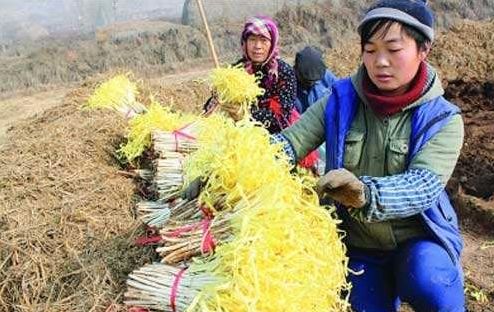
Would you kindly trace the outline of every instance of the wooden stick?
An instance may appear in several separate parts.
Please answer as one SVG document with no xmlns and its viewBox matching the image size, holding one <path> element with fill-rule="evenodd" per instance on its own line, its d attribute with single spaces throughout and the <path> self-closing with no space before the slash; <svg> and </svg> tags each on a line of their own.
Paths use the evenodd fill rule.
<svg viewBox="0 0 494 312">
<path fill-rule="evenodd" d="M 211 52 L 215 65 L 216 68 L 219 68 L 219 63 L 212 38 L 209 28 L 204 9 L 202 2 L 202 0 L 197 0 L 197 2 L 202 20 L 205 27 L 208 42 Z"/>
</svg>

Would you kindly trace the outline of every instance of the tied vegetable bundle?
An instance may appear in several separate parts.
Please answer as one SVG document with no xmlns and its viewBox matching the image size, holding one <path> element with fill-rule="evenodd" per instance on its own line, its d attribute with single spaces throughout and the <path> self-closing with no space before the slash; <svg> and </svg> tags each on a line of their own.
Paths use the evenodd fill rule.
<svg viewBox="0 0 494 312">
<path fill-rule="evenodd" d="M 136 101 L 136 97 L 138 93 L 137 86 L 135 83 L 131 82 L 129 78 L 130 74 L 125 75 L 121 74 L 116 76 L 101 84 L 90 97 L 85 105 L 86 108 L 93 109 L 101 108 L 112 109 L 119 112 L 126 117 L 130 118 L 146 110 L 145 106 Z"/>
<path fill-rule="evenodd" d="M 259 78 L 246 72 L 246 70 L 240 65 L 235 66 L 228 66 L 214 69 L 211 74 L 210 77 L 212 83 L 214 96 L 217 105 L 218 104 L 228 111 L 244 116 L 248 116 L 250 111 L 249 109 L 265 91 L 265 90 L 259 87 Z"/>
<path fill-rule="evenodd" d="M 193 180 L 198 177 L 207 177 L 207 182 L 200 196 L 200 201 L 212 211 L 217 211 L 219 201 L 222 209 L 231 210 L 240 199 L 254 193 L 259 189 L 268 185 L 272 186 L 274 192 L 285 180 L 287 175 L 280 175 L 280 172 L 289 172 L 290 168 L 285 155 L 280 145 L 270 144 L 270 137 L 267 130 L 253 122 L 246 120 L 234 123 L 231 119 L 215 114 L 202 121 L 201 130 L 197 136 L 198 150 L 189 157 L 185 164 L 185 175 L 189 181 Z"/>
<path fill-rule="evenodd" d="M 207 216 L 199 220 L 184 222 L 170 222 L 173 223 L 163 227 L 159 230 L 161 238 L 159 245 L 161 246 L 155 249 L 162 259 L 161 262 L 171 264 L 177 263 L 185 260 L 189 260 L 191 257 L 209 254 L 213 252 L 218 242 L 225 243 L 231 240 L 232 234 L 231 220 L 234 216 L 231 214 L 219 214 L 213 219 Z"/>
<path fill-rule="evenodd" d="M 146 307 L 146 309 L 139 309 L 139 311 L 150 309 L 154 311 L 164 311 L 169 312 L 186 311 L 201 290 L 216 282 L 217 278 L 213 276 L 203 269 L 196 271 L 192 268 L 179 268 L 161 264 L 149 264 L 131 273 L 127 281 L 128 289 L 125 295 L 125 304 L 129 306 Z"/>
<path fill-rule="evenodd" d="M 140 201 L 137 205 L 138 216 L 141 221 L 151 227 L 158 228 L 164 227 L 170 220 L 177 221 L 193 221 L 201 219 L 203 215 L 199 207 L 199 203 L 197 199 L 190 201 L 182 199 L 177 199 L 173 201 L 158 200 L 156 201 Z"/>
<path fill-rule="evenodd" d="M 170 108 L 163 106 L 157 102 L 153 102 L 145 113 L 137 116 L 130 120 L 129 123 L 130 128 L 127 136 L 128 141 L 125 145 L 121 147 L 120 152 L 124 155 L 127 160 L 131 162 L 142 154 L 146 149 L 150 147 L 152 142 L 151 135 L 154 131 L 160 131 L 173 132 L 200 119 L 195 116 L 172 112 Z M 172 139 L 177 140 L 182 136 L 177 134 L 178 135 L 173 135 Z"/>
</svg>

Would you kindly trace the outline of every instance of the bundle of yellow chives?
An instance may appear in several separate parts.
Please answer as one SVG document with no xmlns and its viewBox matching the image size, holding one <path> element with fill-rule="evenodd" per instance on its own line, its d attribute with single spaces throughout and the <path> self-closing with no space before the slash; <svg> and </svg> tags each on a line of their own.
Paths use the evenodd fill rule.
<svg viewBox="0 0 494 312">
<path fill-rule="evenodd" d="M 283 194 L 277 194 L 267 186 L 264 191 L 259 192 L 253 199 L 241 201 L 236 209 L 241 209 L 237 219 L 231 221 L 236 229 L 233 236 L 233 241 L 218 246 L 215 251 L 214 260 L 215 266 L 211 269 L 214 276 L 220 277 L 223 281 L 205 289 L 187 311 L 344 311 L 348 309 L 348 301 L 342 297 L 342 291 L 350 288 L 346 281 L 347 269 L 347 260 L 344 246 L 341 242 L 336 223 L 328 211 L 319 207 L 314 196 L 304 196 L 297 202 L 287 200 Z M 211 268 L 211 259 L 208 259 L 207 266 Z M 295 190 L 289 186 L 287 192 Z"/>
<path fill-rule="evenodd" d="M 247 194 L 251 194 L 263 186 L 272 185 L 279 177 L 279 171 L 289 172 L 289 168 L 286 156 L 279 145 L 272 145 L 269 141 L 269 134 L 266 129 L 258 126 L 254 122 L 245 121 L 235 124 L 228 118 L 215 114 L 203 121 L 197 140 L 199 148 L 196 152 L 192 153 L 185 166 L 185 175 L 190 181 L 199 176 L 208 177 L 208 182 L 201 195 L 201 201 L 205 203 L 207 207 L 213 210 L 219 197 L 224 198 L 225 208 L 232 208 L 235 203 Z"/>
<path fill-rule="evenodd" d="M 238 65 L 239 66 L 228 66 L 214 69 L 210 76 L 212 82 L 213 88 L 217 94 L 219 102 L 223 105 L 233 106 L 243 110 L 244 112 L 248 112 L 248 107 L 256 102 L 258 96 L 262 95 L 264 93 L 264 89 L 260 88 L 258 82 L 258 78 L 254 75 L 248 74 L 242 66 Z"/>
<path fill-rule="evenodd" d="M 143 151 L 151 145 L 151 132 L 157 130 L 172 131 L 184 126 L 200 118 L 192 115 L 185 115 L 177 113 L 173 113 L 170 108 L 162 106 L 157 102 L 153 101 L 146 113 L 137 116 L 129 121 L 130 129 L 128 135 L 128 142 L 120 148 L 120 151 L 128 161 L 132 161 L 143 153 Z"/>
<path fill-rule="evenodd" d="M 178 199 L 171 202 L 162 200 L 154 201 L 141 201 L 137 203 L 137 208 L 138 218 L 144 223 L 151 227 L 162 228 L 172 220 L 177 221 L 191 221 L 200 220 L 204 214 L 200 211 L 198 200 L 196 199 L 189 201 L 182 199 Z"/>
<path fill-rule="evenodd" d="M 195 256 L 212 254 L 218 243 L 224 244 L 230 240 L 232 235 L 232 230 L 230 221 L 233 216 L 231 213 L 220 213 L 212 219 L 204 218 L 201 220 L 196 220 L 184 222 L 172 222 L 168 225 L 162 227 L 159 231 L 161 239 L 156 250 L 162 259 L 161 262 L 169 264 L 175 264 L 182 261 L 187 261 Z"/>
<path fill-rule="evenodd" d="M 85 107 L 91 109 L 103 108 L 112 109 L 120 112 L 127 117 L 131 117 L 146 110 L 145 106 L 136 101 L 136 97 L 138 93 L 136 84 L 130 81 L 129 74 L 125 75 L 121 74 L 114 77 L 104 82 L 98 87 L 85 104 Z"/>
<path fill-rule="evenodd" d="M 190 305 L 199 292 L 210 284 L 219 281 L 206 271 L 194 271 L 193 268 L 184 268 L 174 267 L 158 263 L 154 264 L 149 264 L 132 272 L 127 281 L 128 289 L 125 294 L 125 298 L 124 303 L 129 306 L 133 306 L 141 308 L 148 308 L 154 311 L 177 312 L 184 312 Z"/>
</svg>

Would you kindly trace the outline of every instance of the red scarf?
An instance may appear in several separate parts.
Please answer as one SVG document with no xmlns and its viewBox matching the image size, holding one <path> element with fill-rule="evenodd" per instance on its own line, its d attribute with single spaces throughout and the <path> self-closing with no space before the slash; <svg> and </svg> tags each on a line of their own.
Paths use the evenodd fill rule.
<svg viewBox="0 0 494 312">
<path fill-rule="evenodd" d="M 383 117 L 391 116 L 400 111 L 404 108 L 420 98 L 426 86 L 427 80 L 427 67 L 424 61 L 419 66 L 418 72 L 411 82 L 409 90 L 404 93 L 405 94 L 394 96 L 387 96 L 383 95 L 370 79 L 366 73 L 363 80 L 363 92 L 367 99 L 372 109 L 378 116 Z"/>
</svg>

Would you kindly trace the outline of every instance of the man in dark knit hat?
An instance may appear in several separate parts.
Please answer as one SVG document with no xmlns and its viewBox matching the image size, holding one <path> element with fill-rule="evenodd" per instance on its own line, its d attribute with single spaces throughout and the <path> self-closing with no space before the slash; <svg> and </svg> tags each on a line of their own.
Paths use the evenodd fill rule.
<svg viewBox="0 0 494 312">
<path fill-rule="evenodd" d="M 333 84 L 338 79 L 326 66 L 323 60 L 322 53 L 317 49 L 311 46 L 307 46 L 296 54 L 295 63 L 294 68 L 297 80 L 297 97 L 295 101 L 295 107 L 301 115 L 314 103 L 320 99 L 329 95 Z M 319 175 L 324 174 L 325 162 L 325 146 L 323 143 L 317 150 L 317 160 L 314 167 Z"/>
<path fill-rule="evenodd" d="M 332 85 L 337 79 L 335 75 L 329 70 L 327 68 L 322 58 L 322 55 L 320 51 L 313 47 L 307 46 L 296 54 L 295 63 L 294 68 L 297 80 L 297 97 L 295 105 L 300 114 L 304 113 L 311 105 L 321 98 L 329 94 Z"/>
</svg>

